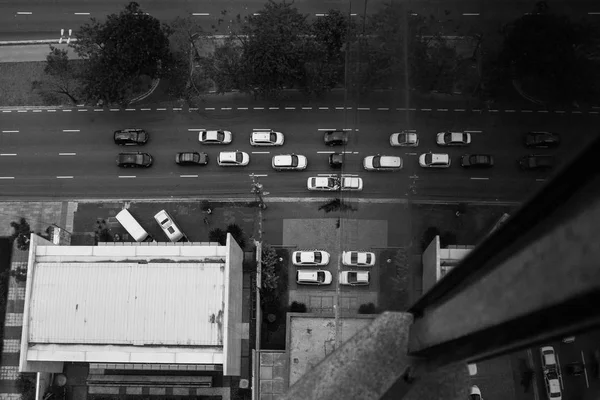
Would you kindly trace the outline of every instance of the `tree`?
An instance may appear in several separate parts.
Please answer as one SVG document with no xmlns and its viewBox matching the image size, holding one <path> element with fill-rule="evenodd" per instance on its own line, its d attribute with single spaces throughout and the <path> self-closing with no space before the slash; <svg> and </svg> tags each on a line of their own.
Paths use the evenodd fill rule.
<svg viewBox="0 0 600 400">
<path fill-rule="evenodd" d="M 377 308 L 374 303 L 368 303 L 360 305 L 358 312 L 360 314 L 376 314 L 380 312 Z"/>
<path fill-rule="evenodd" d="M 209 241 L 212 242 L 217 242 L 221 245 L 225 245 L 226 243 L 226 232 L 223 230 L 219 228 L 215 228 L 209 232 Z"/>
<path fill-rule="evenodd" d="M 221 94 L 236 89 L 246 87 L 245 79 L 240 76 L 243 49 L 238 39 L 231 37 L 225 39 L 224 44 L 217 44 L 213 53 L 201 58 L 200 62 L 200 66 L 212 82 L 217 93 Z"/>
<path fill-rule="evenodd" d="M 21 217 L 18 223 L 13 221 L 10 224 L 14 231 L 10 238 L 11 238 L 11 241 L 17 240 L 17 248 L 20 250 L 27 251 L 29 248 L 30 236 L 33 232 L 29 224 L 25 218 Z"/>
<path fill-rule="evenodd" d="M 335 211 L 356 211 L 357 209 L 351 205 L 346 203 L 339 198 L 335 198 L 330 200 L 317 208 L 326 212 L 327 213 Z"/>
<path fill-rule="evenodd" d="M 307 312 L 307 308 L 305 304 L 300 302 L 293 301 L 289 308 L 290 313 L 291 312 L 300 313 L 305 313 Z"/>
<path fill-rule="evenodd" d="M 44 79 L 33 81 L 32 86 L 33 90 L 39 91 L 47 104 L 54 104 L 58 101 L 60 101 L 62 96 L 66 96 L 72 104 L 79 104 L 80 90 L 79 73 L 78 68 L 81 64 L 76 60 L 68 60 L 68 49 L 59 49 L 50 45 L 50 52 L 46 58 L 46 65 L 44 69 Z"/>
<path fill-rule="evenodd" d="M 275 250 L 269 245 L 263 244 L 262 248 L 261 259 L 261 272 L 262 290 L 267 292 L 274 291 L 278 286 L 279 277 L 277 273 L 277 268 L 279 264 L 278 256 Z"/>
<path fill-rule="evenodd" d="M 246 244 L 246 239 L 245 234 L 241 227 L 239 225 L 235 224 L 229 224 L 226 229 L 227 233 L 230 233 L 235 241 L 239 244 L 242 249 L 245 248 Z"/>
<path fill-rule="evenodd" d="M 106 22 L 100 23 L 94 18 L 74 33 L 77 41 L 70 44 L 85 62 L 82 77 L 86 98 L 95 100 L 101 99 L 108 103 L 125 103 L 127 98 L 134 92 L 141 76 L 146 75 L 153 79 L 161 75 L 161 63 L 169 60 L 169 44 L 168 37 L 172 31 L 168 26 L 160 24 L 159 20 L 143 12 L 138 3 L 131 1 L 119 15 L 114 14 L 108 15 Z"/>
</svg>

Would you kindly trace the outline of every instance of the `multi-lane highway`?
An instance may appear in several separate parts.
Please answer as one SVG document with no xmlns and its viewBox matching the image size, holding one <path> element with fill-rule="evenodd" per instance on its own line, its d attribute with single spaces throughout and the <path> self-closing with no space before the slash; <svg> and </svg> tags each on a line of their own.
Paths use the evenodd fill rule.
<svg viewBox="0 0 600 400">
<path fill-rule="evenodd" d="M 593 135 L 597 134 L 598 113 L 544 113 L 520 111 L 474 112 L 468 110 L 422 111 L 375 110 L 308 109 L 235 109 L 223 109 L 182 111 L 149 109 L 82 111 L 3 112 L 0 117 L 0 191 L 4 198 L 55 198 L 203 196 L 250 197 L 250 173 L 258 174 L 270 196 L 316 196 L 332 197 L 331 193 L 306 191 L 306 180 L 311 175 L 338 173 L 328 166 L 327 154 L 333 150 L 346 150 L 346 163 L 342 173 L 361 176 L 364 181 L 364 191 L 344 194 L 350 197 L 379 198 L 405 197 L 410 192 L 413 199 L 520 201 L 543 184 L 549 173 L 519 171 L 517 160 L 520 156 L 533 153 L 554 154 L 564 162 Z M 546 130 L 560 133 L 563 141 L 557 149 L 533 151 L 522 146 L 522 134 L 529 130 Z M 365 172 L 362 167 L 363 157 L 374 154 L 399 155 L 404 159 L 404 168 L 398 172 Z M 120 147 L 113 143 L 113 130 L 136 126 L 148 130 L 151 136 L 149 143 L 143 146 Z M 115 157 L 120 151 L 144 150 L 154 157 L 154 165 L 147 169 L 123 169 L 116 166 Z M 269 128 L 282 131 L 286 138 L 284 146 L 273 148 L 250 147 L 249 133 L 258 128 Z M 441 148 L 435 144 L 435 133 L 447 129 L 472 131 L 472 145 L 460 148 Z M 271 167 L 272 155 L 290 153 L 302 154 L 308 157 L 308 168 L 304 171 L 275 172 Z M 230 129 L 234 136 L 232 145 L 208 146 L 199 144 L 197 129 Z M 496 166 L 485 170 L 467 170 L 459 166 L 459 156 L 469 153 L 487 153 L 495 155 Z M 251 160 L 249 166 L 224 168 L 215 165 L 219 150 L 237 150 L 249 152 Z M 418 164 L 418 154 L 429 151 L 450 153 L 453 165 L 447 169 L 423 169 Z M 206 167 L 184 167 L 174 164 L 175 152 L 191 150 L 208 152 L 210 159 Z M 327 128 L 351 128 L 349 143 L 345 149 L 326 147 L 320 130 Z M 402 129 L 416 129 L 421 142 L 417 148 L 391 148 L 388 135 Z"/>
</svg>

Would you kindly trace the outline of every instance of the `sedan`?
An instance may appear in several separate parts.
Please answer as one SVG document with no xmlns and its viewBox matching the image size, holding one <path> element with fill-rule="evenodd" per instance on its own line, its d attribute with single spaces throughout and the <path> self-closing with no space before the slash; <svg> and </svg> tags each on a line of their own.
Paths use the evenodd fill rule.
<svg viewBox="0 0 600 400">
<path fill-rule="evenodd" d="M 154 217 L 157 222 L 161 227 L 163 231 L 167 236 L 171 242 L 177 242 L 183 238 L 184 236 L 180 229 L 169 214 L 164 210 L 160 210 Z"/>
<path fill-rule="evenodd" d="M 378 155 L 374 156 L 369 156 L 364 158 L 363 165 L 364 169 L 370 171 L 396 171 L 401 169 L 403 165 L 402 159 L 397 156 L 387 156 Z"/>
<path fill-rule="evenodd" d="M 256 131 L 252 132 L 250 140 L 250 144 L 253 146 L 280 146 L 284 144 L 284 136 L 281 132 L 277 132 L 272 130 L 266 131 Z"/>
<path fill-rule="evenodd" d="M 290 170 L 302 170 L 306 169 L 307 165 L 307 158 L 302 155 L 291 154 L 289 155 L 277 155 L 272 158 L 272 166 L 275 170 L 279 171 Z"/>
<path fill-rule="evenodd" d="M 146 153 L 138 152 L 125 152 L 119 154 L 116 159 L 117 166 L 124 168 L 137 167 L 149 167 L 152 165 L 153 159 L 150 154 Z"/>
<path fill-rule="evenodd" d="M 403 147 L 415 147 L 419 145 L 419 140 L 416 132 L 406 131 L 402 131 L 400 132 L 391 134 L 390 139 L 390 145 L 394 147 L 400 146 Z"/>
<path fill-rule="evenodd" d="M 494 165 L 494 161 L 493 156 L 489 155 L 477 154 L 470 155 L 466 155 L 462 156 L 461 161 L 461 167 L 469 167 L 482 168 L 491 167 Z"/>
<path fill-rule="evenodd" d="M 343 191 L 361 191 L 363 188 L 363 181 L 361 178 L 357 177 L 342 177 L 340 181 L 341 185 L 340 186 L 340 190 Z"/>
<path fill-rule="evenodd" d="M 326 266 L 329 262 L 330 258 L 330 254 L 328 252 L 319 250 L 314 250 L 310 251 L 297 251 L 293 252 L 292 256 L 293 264 L 301 266 Z"/>
<path fill-rule="evenodd" d="M 297 284 L 318 285 L 327 285 L 331 284 L 332 280 L 332 276 L 331 272 L 324 270 L 298 270 L 296 274 L 296 280 Z"/>
<path fill-rule="evenodd" d="M 522 157 L 519 161 L 519 165 L 521 169 L 528 170 L 546 170 L 550 169 L 554 167 L 556 163 L 555 157 L 548 155 L 537 155 L 533 154 Z"/>
<path fill-rule="evenodd" d="M 334 153 L 329 155 L 329 165 L 333 168 L 341 168 L 343 164 L 344 157 L 344 153 Z"/>
<path fill-rule="evenodd" d="M 202 151 L 202 153 L 198 152 L 181 152 L 176 154 L 175 161 L 178 165 L 185 165 L 183 166 L 192 165 L 206 165 L 208 162 L 208 155 Z"/>
<path fill-rule="evenodd" d="M 310 177 L 307 181 L 307 189 L 317 191 L 334 191 L 340 188 L 339 180 L 337 178 L 329 177 Z"/>
<path fill-rule="evenodd" d="M 233 151 L 231 152 L 220 152 L 218 157 L 217 162 L 219 166 L 243 166 L 248 165 L 249 161 L 249 156 L 246 152 L 238 151 Z"/>
<path fill-rule="evenodd" d="M 540 349 L 541 361 L 542 369 L 551 368 L 556 368 L 557 366 L 557 361 L 554 349 L 552 346 L 545 346 Z"/>
<path fill-rule="evenodd" d="M 346 145 L 348 142 L 348 136 L 346 131 L 342 130 L 331 130 L 325 132 L 324 137 L 324 141 L 326 145 L 331 146 Z"/>
<path fill-rule="evenodd" d="M 218 130 L 211 130 L 207 131 L 201 131 L 199 134 L 199 141 L 203 144 L 228 144 L 232 142 L 232 134 L 230 131 Z"/>
<path fill-rule="evenodd" d="M 126 129 L 118 130 L 114 132 L 114 142 L 119 145 L 142 145 L 147 143 L 149 138 L 148 134 L 145 130 L 136 128 L 134 129 Z"/>
<path fill-rule="evenodd" d="M 347 266 L 370 267 L 375 265 L 375 254 L 371 252 L 347 251 L 342 252 L 342 263 Z"/>
<path fill-rule="evenodd" d="M 471 143 L 471 137 L 470 133 L 462 132 L 451 132 L 441 132 L 437 134 L 437 139 L 436 141 L 438 145 L 443 146 L 463 146 L 467 145 Z"/>
<path fill-rule="evenodd" d="M 524 137 L 524 143 L 526 147 L 535 148 L 546 148 L 555 147 L 560 144 L 560 137 L 558 134 L 549 132 L 527 132 Z"/>
<path fill-rule="evenodd" d="M 450 167 L 451 163 L 450 158 L 448 154 L 432 153 L 425 153 L 420 155 L 419 159 L 419 163 L 421 167 L 428 168 L 445 168 Z"/>
</svg>

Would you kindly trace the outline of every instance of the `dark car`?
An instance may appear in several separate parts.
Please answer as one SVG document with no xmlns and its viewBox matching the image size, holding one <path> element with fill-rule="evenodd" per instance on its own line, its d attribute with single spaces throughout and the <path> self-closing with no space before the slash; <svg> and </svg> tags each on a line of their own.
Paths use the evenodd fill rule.
<svg viewBox="0 0 600 400">
<path fill-rule="evenodd" d="M 582 362 L 574 362 L 566 365 L 566 368 L 567 374 L 571 375 L 576 376 L 582 375 L 584 372 L 584 366 Z"/>
<path fill-rule="evenodd" d="M 121 130 L 114 131 L 114 140 L 116 144 L 121 145 L 142 145 L 147 143 L 149 138 L 148 134 L 145 130 L 141 129 L 125 129 Z"/>
<path fill-rule="evenodd" d="M 198 152 L 181 152 L 176 154 L 175 162 L 180 165 L 206 165 L 208 162 L 208 155 L 202 151 L 202 153 Z"/>
<path fill-rule="evenodd" d="M 346 131 L 342 130 L 331 130 L 325 132 L 324 137 L 324 141 L 326 145 L 331 146 L 346 145 L 348 142 L 348 136 Z"/>
<path fill-rule="evenodd" d="M 153 160 L 150 154 L 146 153 L 138 152 L 124 152 L 126 153 L 121 153 L 117 156 L 116 161 L 118 166 L 123 168 L 138 167 L 151 167 Z"/>
<path fill-rule="evenodd" d="M 533 154 L 522 157 L 519 161 L 519 165 L 522 169 L 527 170 L 547 170 L 552 168 L 556 165 L 556 160 L 554 156 L 546 155 L 537 155 Z"/>
<path fill-rule="evenodd" d="M 461 167 L 477 167 L 481 168 L 492 167 L 494 164 L 494 160 L 493 156 L 489 155 L 479 154 L 474 154 L 470 155 L 466 155 L 462 156 L 461 161 Z"/>
<path fill-rule="evenodd" d="M 343 164 L 343 153 L 334 153 L 329 155 L 329 165 L 334 168 L 341 168 Z"/>
<path fill-rule="evenodd" d="M 549 132 L 527 132 L 524 137 L 524 143 L 526 147 L 535 148 L 546 148 L 555 147 L 560 144 L 560 137 L 558 134 Z"/>
</svg>

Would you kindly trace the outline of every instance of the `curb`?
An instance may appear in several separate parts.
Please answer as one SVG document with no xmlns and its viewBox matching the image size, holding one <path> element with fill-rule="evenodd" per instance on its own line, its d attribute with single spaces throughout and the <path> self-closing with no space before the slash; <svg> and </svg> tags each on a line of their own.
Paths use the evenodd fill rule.
<svg viewBox="0 0 600 400">
<path fill-rule="evenodd" d="M 140 95 L 135 98 L 130 100 L 128 104 L 133 104 L 137 102 L 141 101 L 148 97 L 155 91 L 159 84 L 161 80 L 159 79 L 155 79 L 150 89 L 145 93 Z"/>
</svg>

